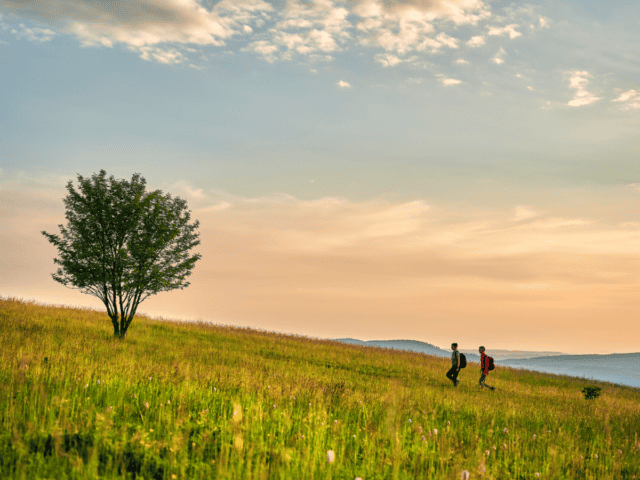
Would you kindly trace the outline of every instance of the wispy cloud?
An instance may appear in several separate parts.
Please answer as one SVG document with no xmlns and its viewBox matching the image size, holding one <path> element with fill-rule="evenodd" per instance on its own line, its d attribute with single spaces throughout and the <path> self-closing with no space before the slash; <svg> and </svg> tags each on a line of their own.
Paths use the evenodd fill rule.
<svg viewBox="0 0 640 480">
<path fill-rule="evenodd" d="M 515 209 L 515 213 L 513 219 L 515 221 L 519 221 L 527 219 L 538 216 L 538 213 L 534 211 L 531 207 L 523 205 L 518 205 Z"/>
<path fill-rule="evenodd" d="M 351 86 L 348 82 L 341 80 L 336 83 L 339 87 L 344 88 L 350 88 Z"/>
<path fill-rule="evenodd" d="M 501 64 L 504 63 L 504 59 L 502 58 L 505 54 L 506 56 L 506 51 L 502 48 L 501 47 L 499 51 L 492 59 L 492 61 L 497 64 Z"/>
<path fill-rule="evenodd" d="M 628 90 L 627 92 L 621 93 L 619 97 L 611 101 L 618 102 L 624 102 L 622 109 L 626 110 L 629 109 L 640 109 L 640 91 L 632 90 Z"/>
<path fill-rule="evenodd" d="M 444 86 L 454 85 L 462 83 L 462 81 L 457 79 L 447 78 L 442 78 L 440 79 Z"/>
<path fill-rule="evenodd" d="M 485 41 L 483 36 L 479 35 L 472 37 L 467 43 L 468 46 L 473 47 L 478 47 L 485 44 Z"/>
<path fill-rule="evenodd" d="M 10 32 L 18 39 L 24 38 L 29 41 L 33 43 L 42 43 L 50 41 L 58 34 L 54 31 L 47 28 L 40 28 L 36 27 L 30 28 L 21 23 L 18 27 L 18 29 L 11 29 Z"/>
<path fill-rule="evenodd" d="M 571 71 L 573 72 L 568 72 L 571 76 L 569 80 L 570 83 L 569 88 L 576 90 L 573 98 L 566 104 L 569 106 L 580 106 L 589 105 L 601 99 L 597 97 L 586 90 L 586 87 L 590 81 L 586 78 L 592 76 L 586 71 Z"/>
<path fill-rule="evenodd" d="M 518 37 L 522 35 L 522 33 L 516 31 L 515 28 L 519 26 L 516 24 L 512 24 L 504 27 L 490 27 L 488 33 L 489 36 L 502 35 L 508 34 L 511 39 Z"/>
</svg>

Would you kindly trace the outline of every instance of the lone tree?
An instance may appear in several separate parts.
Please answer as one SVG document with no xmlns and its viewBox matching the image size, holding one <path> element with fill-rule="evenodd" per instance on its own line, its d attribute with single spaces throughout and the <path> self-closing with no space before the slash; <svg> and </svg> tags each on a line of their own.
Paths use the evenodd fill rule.
<svg viewBox="0 0 640 480">
<path fill-rule="evenodd" d="M 161 190 L 145 193 L 146 180 L 135 173 L 130 183 L 125 180 L 115 181 L 113 175 L 106 180 L 106 172 L 102 170 L 88 180 L 78 174 L 79 192 L 75 191 L 70 180 L 67 185 L 70 194 L 65 198 L 67 227 L 58 224 L 63 238 L 41 231 L 43 235 L 58 248 L 61 259 L 55 258 L 53 262 L 62 266 L 52 277 L 57 282 L 96 296 L 103 302 L 112 321 L 116 338 L 123 338 L 132 321 L 138 305 L 150 295 L 188 286 L 184 281 L 201 255 L 188 256 L 188 250 L 200 243 L 194 230 L 198 228 L 199 222 L 189 225 L 190 211 L 182 212 L 186 207 L 186 201 L 179 198 L 172 199 L 170 194 L 163 196 Z"/>
</svg>

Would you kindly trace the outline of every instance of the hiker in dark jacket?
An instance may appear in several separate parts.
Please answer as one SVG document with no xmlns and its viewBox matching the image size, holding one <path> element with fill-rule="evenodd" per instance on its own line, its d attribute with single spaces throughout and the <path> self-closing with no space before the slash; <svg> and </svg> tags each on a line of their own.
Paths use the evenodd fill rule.
<svg viewBox="0 0 640 480">
<path fill-rule="evenodd" d="M 452 359 L 452 368 L 448 371 L 446 375 L 454 384 L 457 388 L 459 381 L 457 378 L 460 368 L 460 354 L 457 349 L 458 343 L 452 343 L 451 347 L 453 351 L 451 359 Z"/>
<path fill-rule="evenodd" d="M 480 345 L 479 349 L 481 360 L 480 364 L 481 366 L 481 376 L 478 384 L 482 387 L 486 387 L 493 391 L 495 387 L 490 386 L 485 383 L 485 380 L 489 373 L 489 357 L 485 353 L 485 347 Z"/>
</svg>

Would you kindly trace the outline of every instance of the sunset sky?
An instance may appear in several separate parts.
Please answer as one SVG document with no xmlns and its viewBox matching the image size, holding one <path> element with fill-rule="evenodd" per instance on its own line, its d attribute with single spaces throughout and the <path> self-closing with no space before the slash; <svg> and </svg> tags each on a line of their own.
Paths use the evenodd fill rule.
<svg viewBox="0 0 640 480">
<path fill-rule="evenodd" d="M 187 200 L 192 218 L 200 221 L 201 255 L 186 289 L 151 296 L 138 311 L 156 317 L 203 320 L 322 338 L 413 339 L 447 348 L 454 341 L 463 349 L 545 350 L 572 353 L 640 352 L 640 1 L 511 2 L 471 0 L 130 0 L 125 2 L 101 0 L 0 0 L 0 295 L 105 310 L 100 300 L 52 281 L 57 251 L 40 232 L 58 233 L 65 220 L 66 183 L 101 171 L 127 181 L 140 172 L 150 191 L 158 189 Z"/>
</svg>

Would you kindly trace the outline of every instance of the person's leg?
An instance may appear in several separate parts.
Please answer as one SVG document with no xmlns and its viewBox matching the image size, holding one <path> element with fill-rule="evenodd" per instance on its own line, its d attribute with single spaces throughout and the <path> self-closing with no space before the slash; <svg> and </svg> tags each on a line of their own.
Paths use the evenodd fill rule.
<svg viewBox="0 0 640 480">
<path fill-rule="evenodd" d="M 483 372 L 481 376 L 479 382 L 480 386 L 486 387 L 493 391 L 495 388 L 491 386 L 486 384 L 486 380 L 487 374 L 486 376 Z"/>
<path fill-rule="evenodd" d="M 452 367 L 447 373 L 446 375 L 455 385 L 455 375 L 456 369 Z"/>
<path fill-rule="evenodd" d="M 454 383 L 455 386 L 457 386 L 459 382 L 459 380 L 457 379 L 459 372 L 460 371 L 456 368 L 455 367 L 453 374 L 452 379 Z"/>
</svg>

